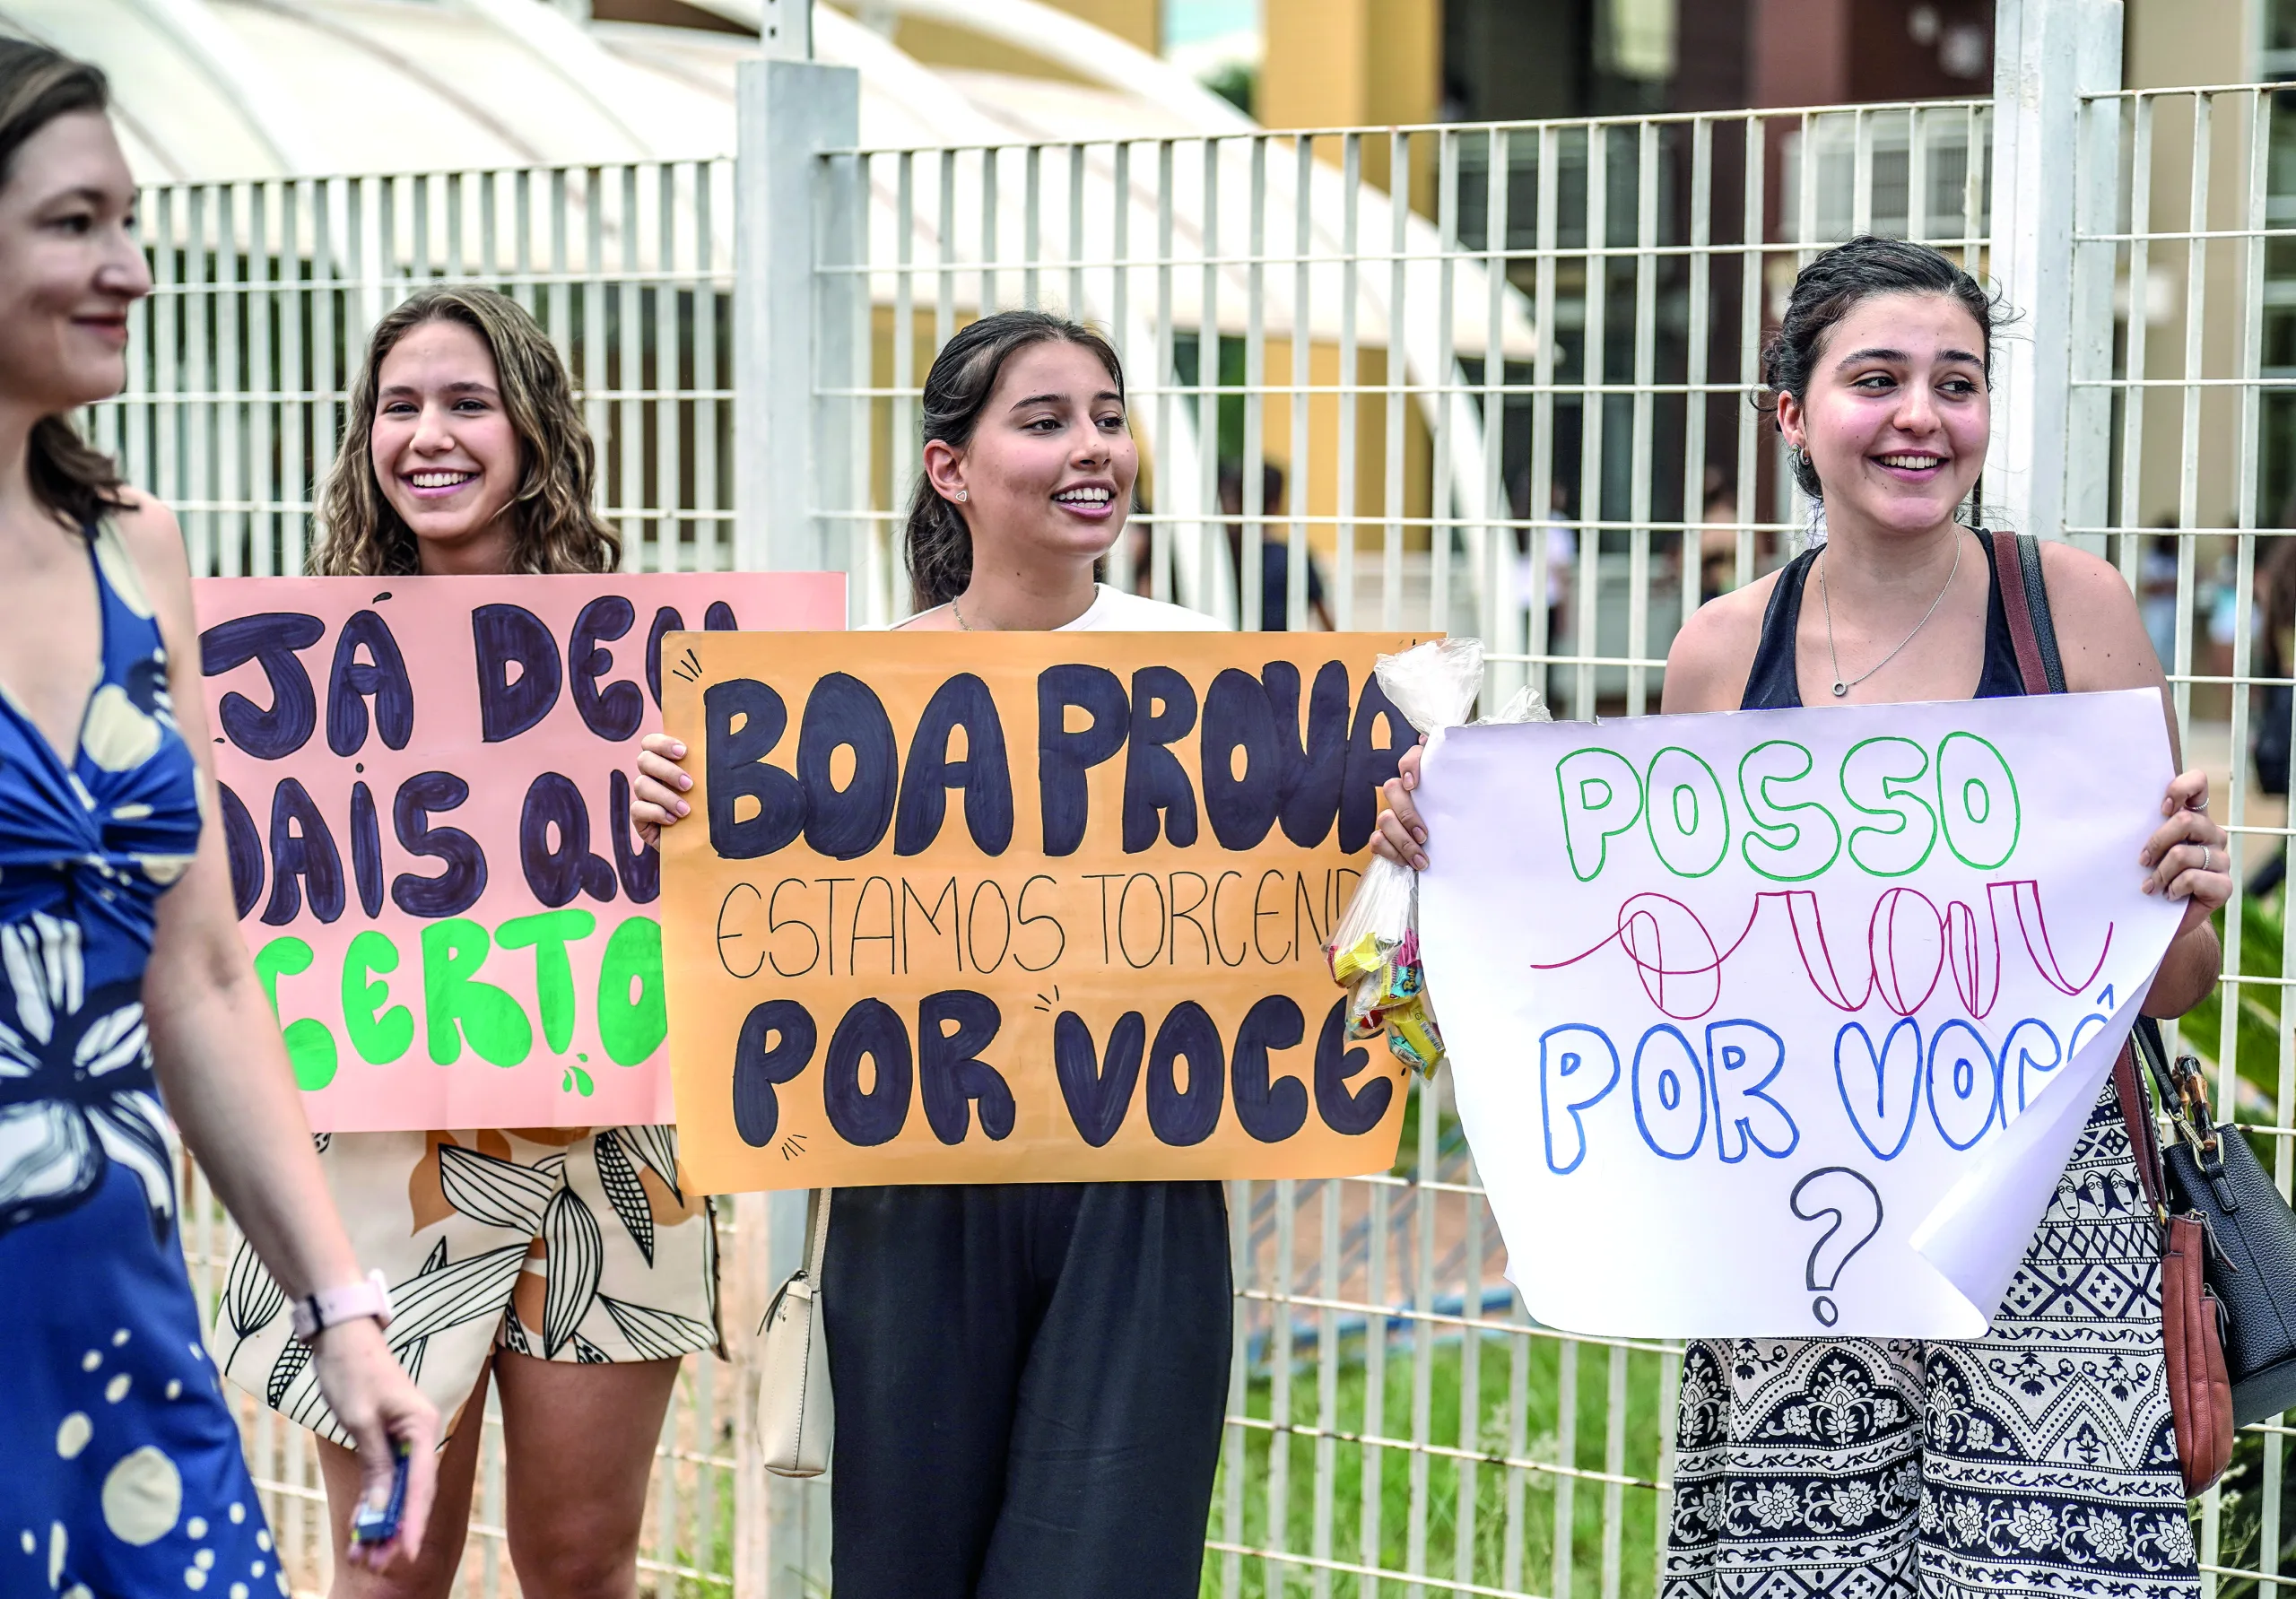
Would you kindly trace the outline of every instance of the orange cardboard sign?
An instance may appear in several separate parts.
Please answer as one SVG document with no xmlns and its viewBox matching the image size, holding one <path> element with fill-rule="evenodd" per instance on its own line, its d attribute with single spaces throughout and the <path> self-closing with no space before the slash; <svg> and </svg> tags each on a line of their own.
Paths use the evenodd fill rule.
<svg viewBox="0 0 2296 1599">
<path fill-rule="evenodd" d="M 665 641 L 665 724 L 688 744 L 691 813 L 664 836 L 664 956 L 682 1161 L 707 1191 L 923 1183 L 1335 1177 L 1391 1165 L 1405 1109 L 1403 1067 L 1344 1037 L 1343 1001 L 1322 950 L 1361 872 L 1383 783 L 1417 734 L 1375 685 L 1374 659 L 1414 641 L 1385 634 L 680 634 Z"/>
</svg>

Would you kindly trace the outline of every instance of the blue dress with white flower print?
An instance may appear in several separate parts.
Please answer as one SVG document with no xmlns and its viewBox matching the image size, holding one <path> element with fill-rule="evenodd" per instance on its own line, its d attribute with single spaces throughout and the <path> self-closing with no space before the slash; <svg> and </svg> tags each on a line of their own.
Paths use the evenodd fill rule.
<svg viewBox="0 0 2296 1599">
<path fill-rule="evenodd" d="M 196 1593 L 207 1599 L 249 1599 L 286 1590 L 203 1336 L 178 1237 L 174 1183 L 140 1002 L 160 897 L 190 865 L 202 829 L 194 760 L 172 718 L 161 634 L 117 535 L 100 525 L 90 535 L 102 621 L 102 671 L 68 763 L 0 687 L 0 1282 L 11 1299 L 0 1341 L 0 1593 L 101 1596 Z"/>
</svg>

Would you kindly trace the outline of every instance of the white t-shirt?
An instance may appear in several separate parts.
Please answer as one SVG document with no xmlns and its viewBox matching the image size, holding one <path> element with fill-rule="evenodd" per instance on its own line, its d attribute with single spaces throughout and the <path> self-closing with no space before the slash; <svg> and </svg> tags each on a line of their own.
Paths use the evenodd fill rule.
<svg viewBox="0 0 2296 1599">
<path fill-rule="evenodd" d="M 1103 584 L 1096 584 L 1096 597 L 1085 613 L 1055 630 L 1148 632 L 1231 630 L 1223 621 L 1186 607 L 1131 594 Z"/>
</svg>

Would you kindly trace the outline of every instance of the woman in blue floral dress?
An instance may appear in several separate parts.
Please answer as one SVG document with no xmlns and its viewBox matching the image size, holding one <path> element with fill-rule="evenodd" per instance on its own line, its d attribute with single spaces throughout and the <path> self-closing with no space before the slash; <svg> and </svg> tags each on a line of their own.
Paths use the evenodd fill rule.
<svg viewBox="0 0 2296 1599">
<path fill-rule="evenodd" d="M 63 419 L 122 388 L 130 306 L 152 283 L 134 229 L 135 187 L 107 118 L 101 74 L 39 47 L 0 39 L 0 1275 L 10 1306 L 0 1324 L 0 1593 L 109 1596 L 192 1593 L 237 1599 L 286 1590 L 212 1363 L 179 1249 L 168 1114 L 171 1111 L 287 1294 L 304 1299 L 353 1287 L 360 1273 L 324 1189 L 275 1028 L 237 929 L 208 773 L 187 560 L 168 508 L 128 490 Z M 360 1315 L 317 1331 L 312 1357 L 331 1403 L 361 1443 L 371 1494 L 387 1488 L 395 1439 L 413 1462 L 402 1536 L 366 1558 L 390 1562 L 420 1542 L 437 1418 L 389 1358 L 375 1317 Z"/>
</svg>

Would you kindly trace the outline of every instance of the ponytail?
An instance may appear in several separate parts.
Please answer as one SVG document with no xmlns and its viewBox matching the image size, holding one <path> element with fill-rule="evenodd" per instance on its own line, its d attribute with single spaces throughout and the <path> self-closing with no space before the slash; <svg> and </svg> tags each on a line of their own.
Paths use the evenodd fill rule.
<svg viewBox="0 0 2296 1599">
<path fill-rule="evenodd" d="M 921 473 L 911 500 L 906 531 L 907 562 L 912 584 L 914 609 L 920 612 L 946 604 L 961 594 L 969 583 L 972 566 L 971 534 L 956 507 L 941 496 Z"/>
<path fill-rule="evenodd" d="M 1084 346 L 1100 359 L 1121 395 L 1124 386 L 1120 362 L 1112 346 L 1096 331 L 1074 321 L 1036 310 L 1010 310 L 981 317 L 959 331 L 937 354 L 923 387 L 920 443 L 940 440 L 959 450 L 968 444 L 1009 356 L 1037 343 L 1057 340 Z M 970 583 L 973 561 L 972 533 L 962 511 L 935 490 L 928 475 L 920 472 L 911 500 L 905 532 L 906 562 L 911 581 L 913 608 L 919 613 L 952 602 Z"/>
</svg>

